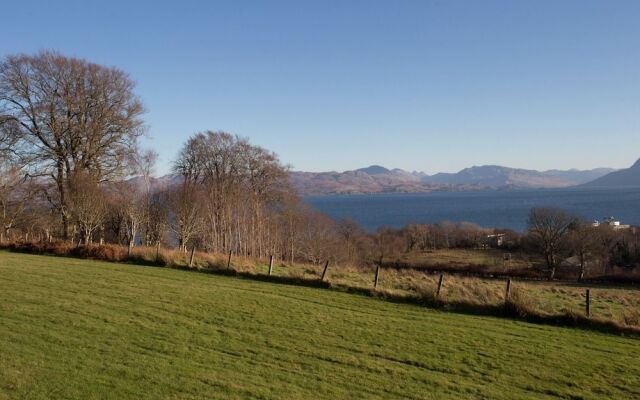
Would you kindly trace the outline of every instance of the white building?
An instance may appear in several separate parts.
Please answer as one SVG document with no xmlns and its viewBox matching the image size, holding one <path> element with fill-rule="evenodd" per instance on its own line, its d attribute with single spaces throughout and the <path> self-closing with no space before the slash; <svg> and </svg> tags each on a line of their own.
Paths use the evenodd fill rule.
<svg viewBox="0 0 640 400">
<path fill-rule="evenodd" d="M 610 217 L 606 217 L 601 221 L 597 221 L 599 220 L 594 221 L 592 225 L 595 227 L 602 226 L 600 225 L 608 226 L 612 227 L 615 230 L 625 229 L 629 229 L 631 225 L 624 225 L 622 224 L 612 216 Z"/>
</svg>

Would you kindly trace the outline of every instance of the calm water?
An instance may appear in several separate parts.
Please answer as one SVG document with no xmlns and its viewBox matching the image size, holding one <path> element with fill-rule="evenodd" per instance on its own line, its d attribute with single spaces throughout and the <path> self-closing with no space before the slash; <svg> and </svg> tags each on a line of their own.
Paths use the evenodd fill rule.
<svg viewBox="0 0 640 400">
<path fill-rule="evenodd" d="M 307 197 L 306 200 L 318 209 L 335 218 L 350 217 L 369 230 L 374 230 L 381 225 L 400 227 L 410 223 L 433 223 L 443 221 L 459 222 L 468 221 L 487 227 L 500 227 L 523 231 L 526 225 L 527 214 L 532 207 L 548 206 L 561 208 L 590 220 L 601 219 L 606 216 L 613 216 L 623 223 L 640 225 L 640 188 L 636 189 L 563 189 L 461 192 L 456 193 L 446 192 L 419 194 L 332 195 Z"/>
</svg>

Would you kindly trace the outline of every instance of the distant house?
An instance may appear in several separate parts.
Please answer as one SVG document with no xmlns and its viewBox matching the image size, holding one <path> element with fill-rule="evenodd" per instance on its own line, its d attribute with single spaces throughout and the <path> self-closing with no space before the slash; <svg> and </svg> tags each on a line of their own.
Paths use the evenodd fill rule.
<svg viewBox="0 0 640 400">
<path fill-rule="evenodd" d="M 601 221 L 596 220 L 592 224 L 592 226 L 596 227 L 603 226 L 609 226 L 613 228 L 614 230 L 629 229 L 631 226 L 627 224 L 622 224 L 612 216 L 610 217 L 606 217 Z"/>
<path fill-rule="evenodd" d="M 490 234 L 486 236 L 486 242 L 487 246 L 492 247 L 502 247 L 504 243 L 505 238 L 505 234 L 503 233 L 499 233 L 501 234 Z"/>
</svg>

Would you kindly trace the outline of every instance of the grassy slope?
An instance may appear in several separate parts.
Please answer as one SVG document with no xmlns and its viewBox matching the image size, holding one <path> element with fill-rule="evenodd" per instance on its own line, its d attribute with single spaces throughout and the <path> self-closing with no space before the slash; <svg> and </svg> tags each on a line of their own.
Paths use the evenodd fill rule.
<svg viewBox="0 0 640 400">
<path fill-rule="evenodd" d="M 453 314 L 330 291 L 164 269 L 0 252 L 0 398 L 357 398 L 493 398 L 498 399 L 553 398 L 640 398 L 640 341 L 593 332 L 535 325 L 510 320 Z"/>
</svg>

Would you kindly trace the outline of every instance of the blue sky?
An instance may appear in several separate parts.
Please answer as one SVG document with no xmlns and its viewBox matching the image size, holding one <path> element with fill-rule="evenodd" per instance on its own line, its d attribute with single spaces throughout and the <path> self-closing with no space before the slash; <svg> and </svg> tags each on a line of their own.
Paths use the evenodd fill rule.
<svg viewBox="0 0 640 400">
<path fill-rule="evenodd" d="M 123 69 L 138 83 L 137 92 L 146 104 L 149 138 L 144 143 L 160 153 L 159 174 L 168 171 L 176 152 L 189 135 L 202 130 L 224 130 L 241 135 L 272 150 L 295 169 L 315 171 L 352 169 L 373 164 L 430 172 L 455 171 L 471 165 L 494 164 L 537 169 L 608 166 L 626 167 L 640 157 L 640 1 L 555 1 L 455 1 L 244 1 L 14 1 L 3 4 L 0 38 L 0 55 L 52 49 Z"/>
</svg>

